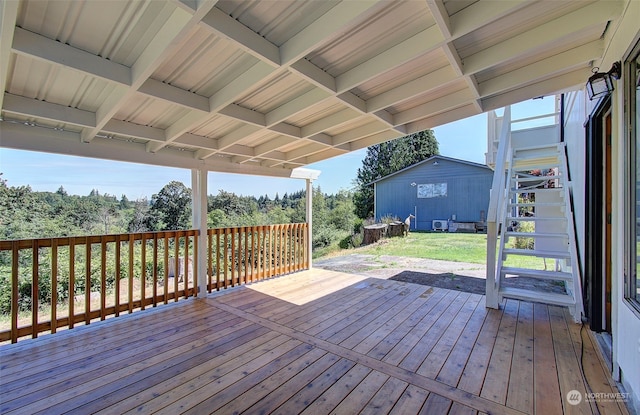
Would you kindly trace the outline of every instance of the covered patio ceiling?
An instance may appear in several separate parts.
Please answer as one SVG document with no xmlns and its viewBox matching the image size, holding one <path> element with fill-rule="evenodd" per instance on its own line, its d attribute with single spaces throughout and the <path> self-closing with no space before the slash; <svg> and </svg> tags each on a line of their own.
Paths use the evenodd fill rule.
<svg viewBox="0 0 640 415">
<path fill-rule="evenodd" d="M 364 148 L 368 146 L 538 96 L 551 94 L 584 84 L 594 64 L 599 65 L 628 5 L 628 1 L 430 0 L 389 1 L 213 0 L 150 1 L 90 0 L 9 0 L 1 2 L 0 75 L 2 120 L 0 124 L 0 145 L 5 147 L 215 171 L 289 177 L 291 169 Z"/>
</svg>

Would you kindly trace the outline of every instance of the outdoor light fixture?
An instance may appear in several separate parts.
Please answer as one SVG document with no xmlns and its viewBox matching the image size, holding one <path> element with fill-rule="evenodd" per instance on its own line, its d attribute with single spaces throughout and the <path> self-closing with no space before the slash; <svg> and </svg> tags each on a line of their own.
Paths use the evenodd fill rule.
<svg viewBox="0 0 640 415">
<path fill-rule="evenodd" d="M 621 69 L 620 62 L 614 62 L 614 63 L 609 71 L 605 73 L 601 72 L 596 72 L 600 69 L 597 67 L 593 67 L 593 75 L 588 80 L 586 87 L 590 100 L 601 96 L 605 96 L 611 93 L 614 89 L 613 79 L 617 80 L 620 79 Z"/>
</svg>

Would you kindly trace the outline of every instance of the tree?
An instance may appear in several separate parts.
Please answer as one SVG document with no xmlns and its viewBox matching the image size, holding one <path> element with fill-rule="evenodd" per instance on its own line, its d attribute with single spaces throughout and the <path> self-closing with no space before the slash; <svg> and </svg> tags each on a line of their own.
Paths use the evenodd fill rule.
<svg viewBox="0 0 640 415">
<path fill-rule="evenodd" d="M 154 230 L 170 230 L 189 229 L 191 221 L 191 190 L 182 183 L 176 181 L 172 181 L 164 186 L 159 193 L 152 196 L 151 202 L 151 206 L 147 220 L 147 228 Z"/>
<path fill-rule="evenodd" d="M 438 143 L 432 130 L 426 130 L 383 143 L 368 147 L 362 166 L 358 169 L 355 184 L 356 189 L 354 196 L 355 211 L 358 217 L 365 219 L 372 216 L 374 204 L 372 182 L 393 173 L 433 156 L 439 154 Z"/>
</svg>

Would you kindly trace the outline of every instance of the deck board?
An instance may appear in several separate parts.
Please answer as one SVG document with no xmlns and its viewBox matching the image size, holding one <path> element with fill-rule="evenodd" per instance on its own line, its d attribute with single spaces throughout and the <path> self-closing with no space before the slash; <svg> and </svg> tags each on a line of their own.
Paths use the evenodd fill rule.
<svg viewBox="0 0 640 415">
<path fill-rule="evenodd" d="M 596 408 L 593 402 L 571 407 L 563 400 L 569 390 L 588 391 L 580 370 L 580 354 L 584 348 L 585 373 L 594 392 L 615 392 L 590 337 L 582 333 L 564 308 L 507 300 L 499 311 L 484 308 L 484 296 L 413 284 L 324 271 L 309 275 L 292 275 L 232 289 L 203 298 L 192 299 L 0 348 L 0 410 L 1 414 L 111 413 L 304 413 L 311 414 L 338 413 L 453 414 L 592 413 Z M 597 405 L 601 413 L 626 413 L 623 405 L 612 402 Z"/>
</svg>

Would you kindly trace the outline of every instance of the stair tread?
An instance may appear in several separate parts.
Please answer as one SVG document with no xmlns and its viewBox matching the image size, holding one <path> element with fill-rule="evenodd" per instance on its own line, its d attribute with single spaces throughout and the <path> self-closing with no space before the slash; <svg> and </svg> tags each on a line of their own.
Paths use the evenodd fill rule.
<svg viewBox="0 0 640 415">
<path fill-rule="evenodd" d="M 523 268 L 511 267 L 501 267 L 500 272 L 504 274 L 509 274 L 532 277 L 534 278 L 545 279 L 560 280 L 573 281 L 573 276 L 571 273 L 559 271 L 554 271 L 536 270 Z"/>
<path fill-rule="evenodd" d="M 564 176 L 557 175 L 553 175 L 551 176 L 530 176 L 532 177 L 526 176 L 521 176 L 513 178 L 514 180 L 521 181 L 542 181 L 559 179 L 563 177 Z"/>
<path fill-rule="evenodd" d="M 532 238 L 543 237 L 547 237 L 564 238 L 568 237 L 568 233 L 554 233 L 522 232 L 508 231 L 504 234 L 508 236 L 521 237 L 527 237 Z"/>
<path fill-rule="evenodd" d="M 554 151 L 560 151 L 564 146 L 564 144 L 560 142 L 554 142 L 556 143 L 538 144 L 540 145 L 521 147 L 514 147 L 513 150 L 514 152 L 523 151 L 540 150 L 547 149 L 551 149 Z"/>
<path fill-rule="evenodd" d="M 505 297 L 527 301 L 558 305 L 571 306 L 575 305 L 576 303 L 573 297 L 567 294 L 548 293 L 536 292 L 518 288 L 504 287 L 500 287 L 499 294 Z"/>
<path fill-rule="evenodd" d="M 513 217 L 509 216 L 511 217 L 506 217 L 507 221 L 562 221 L 560 220 L 565 221 L 568 219 L 564 216 L 548 217 L 526 216 L 517 217 Z"/>
<path fill-rule="evenodd" d="M 503 252 L 507 254 L 517 255 L 532 256 L 536 256 L 544 258 L 570 258 L 570 252 L 554 251 L 550 251 L 530 249 L 504 248 Z"/>
<path fill-rule="evenodd" d="M 565 203 L 557 202 L 539 203 L 534 202 L 530 203 L 509 203 L 509 206 L 564 206 L 567 204 Z"/>
</svg>

